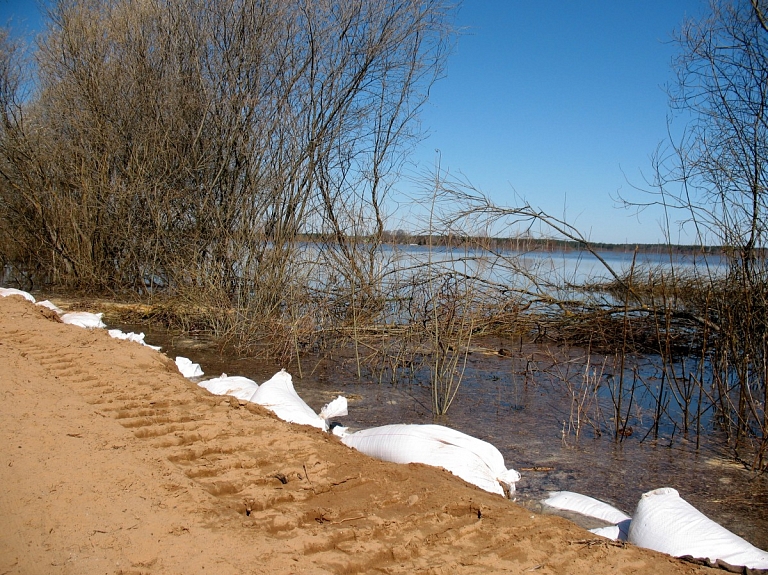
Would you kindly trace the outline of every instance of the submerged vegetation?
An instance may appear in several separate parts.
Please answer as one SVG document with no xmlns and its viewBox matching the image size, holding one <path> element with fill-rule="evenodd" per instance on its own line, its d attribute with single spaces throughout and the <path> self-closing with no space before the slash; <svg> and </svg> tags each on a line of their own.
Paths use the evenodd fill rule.
<svg viewBox="0 0 768 575">
<path fill-rule="evenodd" d="M 148 304 L 141 319 L 215 336 L 220 346 L 253 355 L 277 356 L 301 369 L 306 353 L 332 355 L 342 348 L 353 356 L 357 374 L 379 382 L 422 381 L 430 387 L 433 414 L 444 415 L 456 398 L 474 342 L 491 335 L 584 350 L 577 370 L 565 362 L 550 372 L 574 398 L 571 416 L 564 424 L 564 441 L 589 429 L 596 435 L 657 437 L 663 424 L 688 437 L 716 432 L 734 456 L 758 471 L 768 469 L 768 262 L 764 237 L 768 100 L 767 40 L 759 4 L 715 2 L 710 20 L 689 23 L 680 31 L 679 85 L 672 102 L 695 117 L 683 140 L 655 158 L 650 202 L 680 213 L 700 233 L 701 245 L 653 247 L 667 259 L 652 266 L 636 258 L 628 268 L 614 269 L 606 255 L 610 246 L 591 243 L 577 229 L 530 206 L 498 207 L 466 182 L 453 180 L 437 166 L 416 202 L 421 223 L 401 232 L 389 232 L 388 196 L 418 130 L 418 112 L 443 65 L 453 37 L 451 6 L 439 0 L 314 2 L 225 0 L 57 0 L 34 51 L 0 31 L 0 251 L 4 282 L 26 289 L 68 290 Z M 601 266 L 586 276 L 536 254 L 568 250 Z M 651 358 L 651 372 L 637 370 L 642 358 Z"/>
</svg>

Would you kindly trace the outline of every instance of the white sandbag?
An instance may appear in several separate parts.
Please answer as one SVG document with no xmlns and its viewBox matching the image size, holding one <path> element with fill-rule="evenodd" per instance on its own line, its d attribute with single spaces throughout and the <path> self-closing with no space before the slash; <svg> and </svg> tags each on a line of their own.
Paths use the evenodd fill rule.
<svg viewBox="0 0 768 575">
<path fill-rule="evenodd" d="M 66 324 L 75 325 L 84 328 L 105 328 L 106 326 L 101 319 L 103 315 L 102 313 L 79 312 L 70 312 L 61 315 L 61 321 Z"/>
<path fill-rule="evenodd" d="M 548 499 L 542 500 L 543 504 L 557 509 L 574 512 L 585 516 L 594 518 L 614 524 L 607 526 L 588 530 L 597 535 L 614 540 L 627 540 L 629 526 L 631 519 L 628 515 L 611 505 L 586 495 L 568 491 L 550 492 Z"/>
<path fill-rule="evenodd" d="M 42 306 L 55 312 L 59 315 L 63 315 L 64 311 L 60 308 L 48 300 L 44 300 L 42 301 L 36 302 L 36 305 Z"/>
<path fill-rule="evenodd" d="M 643 494 L 638 504 L 629 528 L 628 541 L 636 545 L 648 548 L 678 557 L 689 556 L 699 559 L 708 559 L 712 562 L 720 560 L 734 566 L 741 566 L 754 569 L 768 569 L 768 552 L 761 550 L 708 518 L 679 496 L 678 492 L 671 488 L 661 488 Z"/>
<path fill-rule="evenodd" d="M 6 297 L 8 296 L 17 295 L 22 297 L 33 303 L 37 300 L 30 294 L 28 292 L 13 288 L 0 288 L 0 297 Z"/>
<path fill-rule="evenodd" d="M 175 362 L 179 370 L 184 377 L 189 378 L 201 377 L 204 373 L 199 364 L 193 362 L 187 358 L 180 356 L 176 356 Z"/>
<path fill-rule="evenodd" d="M 242 400 L 249 401 L 258 388 L 258 384 L 254 381 L 248 378 L 241 376 L 228 376 L 225 372 L 219 377 L 199 382 L 198 385 L 206 389 L 211 393 L 215 395 L 226 395 L 235 397 Z"/>
<path fill-rule="evenodd" d="M 617 524 L 600 528 L 590 529 L 591 532 L 604 537 L 614 540 L 627 541 L 628 539 L 628 533 L 632 519 L 629 518 L 621 521 Z"/>
<path fill-rule="evenodd" d="M 328 431 L 328 418 L 347 415 L 347 399 L 341 396 L 328 404 L 321 410 L 321 416 L 314 412 L 299 396 L 293 387 L 291 375 L 283 369 L 266 382 L 262 383 L 249 400 L 265 407 L 274 413 L 281 419 L 289 422 L 313 426 Z"/>
<path fill-rule="evenodd" d="M 334 418 L 348 415 L 348 403 L 346 397 L 339 396 L 321 408 L 319 415 L 321 419 L 327 422 Z"/>
<path fill-rule="evenodd" d="M 622 522 L 626 525 L 624 529 L 619 525 L 611 525 L 609 526 L 591 529 L 589 531 L 594 534 L 616 541 L 618 540 L 622 541 L 626 541 L 627 535 L 627 531 L 629 524 L 629 520 Z"/>
<path fill-rule="evenodd" d="M 597 518 L 612 524 L 618 524 L 624 521 L 632 518 L 613 506 L 588 496 L 573 492 L 567 491 L 558 491 L 550 493 L 548 498 L 541 502 L 554 508 L 571 511 L 590 517 Z"/>
<path fill-rule="evenodd" d="M 375 458 L 398 463 L 420 463 L 443 468 L 463 479 L 487 491 L 503 495 L 515 493 L 515 483 L 520 479 L 520 475 L 516 470 L 506 468 L 502 454 L 492 444 L 446 427 L 438 425 L 395 424 L 348 433 L 341 430 L 337 433 L 344 444 Z"/>
<path fill-rule="evenodd" d="M 112 337 L 116 339 L 131 341 L 147 347 L 149 347 L 155 350 L 159 350 L 162 348 L 159 346 L 150 345 L 145 342 L 145 335 L 143 332 L 137 334 L 133 332 L 125 333 L 118 329 L 108 329 L 108 334 Z"/>
</svg>

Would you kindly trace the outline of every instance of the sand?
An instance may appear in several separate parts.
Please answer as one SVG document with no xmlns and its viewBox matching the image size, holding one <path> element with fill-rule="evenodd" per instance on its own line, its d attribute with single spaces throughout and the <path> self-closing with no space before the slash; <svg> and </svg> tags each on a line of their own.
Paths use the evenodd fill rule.
<svg viewBox="0 0 768 575">
<path fill-rule="evenodd" d="M 260 407 L 231 398 L 214 396 L 181 376 L 170 358 L 136 343 L 111 339 L 105 330 L 88 330 L 60 323 L 54 313 L 14 296 L 0 299 L 0 376 L 1 412 L 0 574 L 142 574 L 437 573 L 570 573 L 712 573 L 716 571 L 646 550 L 601 539 L 561 517 L 537 514 L 499 496 L 486 493 L 440 469 L 417 465 L 399 465 L 373 460 L 342 445 L 337 438 L 316 429 L 282 422 Z"/>
</svg>

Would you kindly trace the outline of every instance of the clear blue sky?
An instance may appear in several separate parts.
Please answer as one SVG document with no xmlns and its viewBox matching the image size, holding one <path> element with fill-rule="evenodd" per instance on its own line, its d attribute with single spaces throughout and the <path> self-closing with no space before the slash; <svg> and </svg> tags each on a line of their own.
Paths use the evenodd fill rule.
<svg viewBox="0 0 768 575">
<path fill-rule="evenodd" d="M 415 151 L 413 173 L 432 168 L 439 148 L 442 168 L 461 175 L 500 204 L 514 206 L 517 195 L 554 216 L 567 219 L 593 241 L 651 243 L 663 240 L 657 212 L 646 211 L 638 216 L 616 207 L 616 194 L 638 197 L 631 184 L 644 185 L 642 172 L 650 174 L 650 157 L 667 132 L 668 100 L 663 86 L 673 78 L 670 63 L 676 48 L 668 41 L 686 16 L 696 16 L 706 11 L 706 0 L 593 0 L 546 2 L 539 0 L 465 0 L 456 20 L 463 31 L 448 62 L 446 75 L 434 86 L 421 120 L 429 135 Z M 39 28 L 36 0 L 0 0 L 0 23 L 14 17 L 14 27 Z M 672 241 L 687 244 L 692 238 L 678 235 L 675 227 Z"/>
<path fill-rule="evenodd" d="M 707 0 L 594 0 L 547 2 L 539 0 L 466 0 L 458 16 L 458 25 L 466 28 L 447 64 L 447 75 L 435 85 L 423 116 L 423 126 L 431 133 L 416 152 L 420 168 L 435 166 L 435 150 L 440 149 L 442 167 L 461 174 L 500 204 L 515 205 L 515 194 L 556 217 L 564 217 L 593 241 L 653 243 L 664 239 L 658 223 L 661 214 L 647 211 L 637 216 L 615 206 L 616 193 L 638 196 L 630 184 L 643 185 L 642 171 L 650 175 L 650 157 L 667 133 L 668 99 L 663 87 L 673 78 L 670 63 L 676 49 L 669 41 L 686 16 L 699 16 L 707 11 Z M 686 244 L 692 239 L 678 236 L 676 227 L 672 241 Z"/>
<path fill-rule="evenodd" d="M 37 0 L 0 0 L 0 25 L 10 25 L 13 30 L 20 33 L 31 30 L 39 30 L 41 25 L 41 16 L 39 7 L 43 4 Z"/>
</svg>

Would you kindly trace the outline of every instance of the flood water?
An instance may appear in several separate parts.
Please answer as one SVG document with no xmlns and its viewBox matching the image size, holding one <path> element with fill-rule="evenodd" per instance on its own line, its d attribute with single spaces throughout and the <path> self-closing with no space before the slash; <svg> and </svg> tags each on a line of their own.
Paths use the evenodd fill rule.
<svg viewBox="0 0 768 575">
<path fill-rule="evenodd" d="M 226 357 L 216 352 L 205 339 L 184 337 L 136 326 L 115 326 L 127 331 L 145 331 L 147 343 L 162 346 L 162 351 L 172 358 L 180 354 L 201 365 L 207 379 L 222 374 L 247 376 L 260 384 L 284 367 L 293 375 L 294 386 L 301 397 L 316 411 L 339 394 L 348 397 L 350 414 L 339 421 L 353 430 L 395 423 L 440 423 L 492 443 L 504 454 L 506 465 L 519 471 L 523 477 L 517 485 L 517 502 L 541 512 L 540 500 L 550 491 L 567 490 L 589 495 L 610 503 L 631 515 L 642 493 L 660 487 L 672 487 L 704 514 L 762 549 L 768 549 L 768 474 L 755 474 L 725 457 L 705 434 L 697 450 L 694 436 L 688 440 L 666 427 L 655 441 L 640 430 L 617 443 L 612 433 L 597 434 L 584 421 L 578 438 L 575 434 L 572 395 L 545 372 L 536 370 L 541 358 L 551 357 L 549 351 L 529 343 L 503 356 L 494 352 L 510 342 L 486 341 L 470 355 L 461 386 L 448 415 L 436 421 L 431 415 L 429 387 L 411 383 L 379 383 L 375 374 L 363 373 L 359 380 L 354 358 L 338 356 L 331 360 L 303 358 L 300 378 L 298 366 L 246 358 Z M 581 522 L 587 528 L 601 525 Z M 611 424 L 608 417 L 602 427 Z"/>
</svg>

